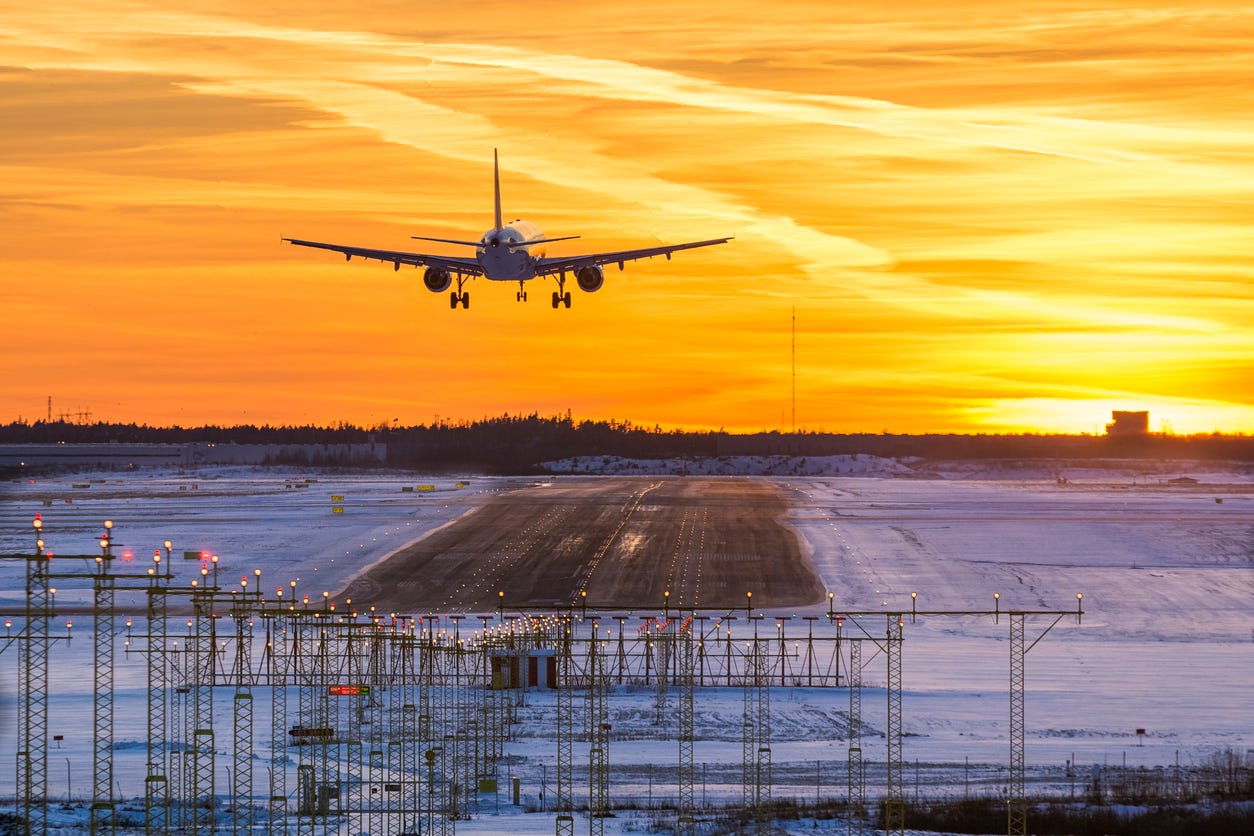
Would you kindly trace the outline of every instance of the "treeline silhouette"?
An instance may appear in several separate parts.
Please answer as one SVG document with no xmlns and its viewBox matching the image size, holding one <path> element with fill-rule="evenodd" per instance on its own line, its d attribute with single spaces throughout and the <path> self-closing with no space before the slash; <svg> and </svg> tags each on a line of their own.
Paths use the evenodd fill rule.
<svg viewBox="0 0 1254 836">
<path fill-rule="evenodd" d="M 465 469 L 469 467 L 491 472 L 525 473 L 534 470 L 539 463 L 573 457 L 610 456 L 645 459 L 726 456 L 814 456 L 859 454 L 930 459 L 1038 459 L 1145 458 L 1254 461 L 1254 436 L 1217 434 L 1182 436 L 1155 434 L 1117 435 L 824 433 L 820 432 L 735 434 L 718 431 L 667 430 L 616 420 L 574 420 L 570 414 L 544 417 L 536 413 L 453 423 L 439 422 L 427 425 L 363 427 L 342 423 L 331 426 L 301 425 L 257 425 L 161 427 L 130 423 L 15 422 L 0 426 L 0 444 L 98 443 L 315 445 L 385 443 L 387 458 L 375 466 Z"/>
</svg>

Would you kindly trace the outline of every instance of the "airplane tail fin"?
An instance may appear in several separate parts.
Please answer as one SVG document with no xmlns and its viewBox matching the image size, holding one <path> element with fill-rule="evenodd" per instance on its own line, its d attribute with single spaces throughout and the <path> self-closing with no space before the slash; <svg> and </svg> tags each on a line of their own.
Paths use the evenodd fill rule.
<svg viewBox="0 0 1254 836">
<path fill-rule="evenodd" d="M 499 231 L 503 228 L 499 176 L 499 169 L 497 149 L 494 149 L 494 187 L 495 209 L 495 230 Z"/>
</svg>

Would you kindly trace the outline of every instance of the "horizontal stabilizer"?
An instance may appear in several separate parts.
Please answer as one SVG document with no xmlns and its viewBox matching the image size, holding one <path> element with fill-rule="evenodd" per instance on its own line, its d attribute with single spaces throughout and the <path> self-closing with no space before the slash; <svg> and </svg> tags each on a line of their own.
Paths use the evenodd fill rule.
<svg viewBox="0 0 1254 836">
<path fill-rule="evenodd" d="M 481 241 L 465 241 L 430 237 L 416 236 L 410 236 L 412 239 L 452 244 L 457 245 L 476 247 L 481 245 Z"/>
<path fill-rule="evenodd" d="M 515 243 L 508 245 L 511 251 L 530 246 L 540 244 L 545 244 L 558 241 L 573 240 L 581 236 L 575 235 L 573 236 L 568 236 L 552 238 L 546 238 Z"/>
</svg>

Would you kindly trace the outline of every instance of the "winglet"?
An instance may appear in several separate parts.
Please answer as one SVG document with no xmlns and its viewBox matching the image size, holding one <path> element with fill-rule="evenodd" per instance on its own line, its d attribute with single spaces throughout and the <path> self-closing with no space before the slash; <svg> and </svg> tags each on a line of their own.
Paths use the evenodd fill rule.
<svg viewBox="0 0 1254 836">
<path fill-rule="evenodd" d="M 503 228 L 499 178 L 499 170 L 497 149 L 494 149 L 494 186 L 495 208 L 495 223 L 494 230 L 499 231 Z"/>
</svg>

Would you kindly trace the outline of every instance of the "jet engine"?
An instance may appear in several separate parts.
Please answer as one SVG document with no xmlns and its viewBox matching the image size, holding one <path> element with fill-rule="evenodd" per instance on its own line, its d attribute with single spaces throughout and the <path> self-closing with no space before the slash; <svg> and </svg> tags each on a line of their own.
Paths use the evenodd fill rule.
<svg viewBox="0 0 1254 836">
<path fill-rule="evenodd" d="M 575 273 L 577 283 L 580 289 L 586 292 L 595 292 L 601 288 L 604 280 L 602 267 L 593 265 L 580 268 Z"/>
<path fill-rule="evenodd" d="M 438 293 L 446 290 L 450 287 L 452 280 L 448 271 L 437 267 L 428 267 L 424 273 L 423 280 L 426 287 L 430 291 Z"/>
</svg>

